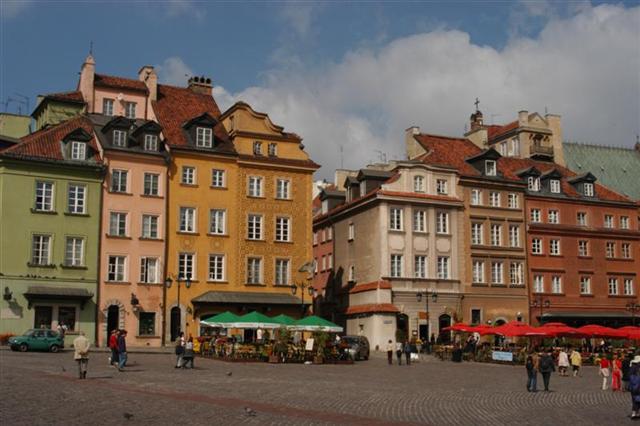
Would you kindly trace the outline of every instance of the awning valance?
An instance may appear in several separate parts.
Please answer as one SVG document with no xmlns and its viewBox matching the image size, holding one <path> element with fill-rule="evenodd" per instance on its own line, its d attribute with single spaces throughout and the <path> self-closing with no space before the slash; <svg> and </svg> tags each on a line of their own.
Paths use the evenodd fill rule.
<svg viewBox="0 0 640 426">
<path fill-rule="evenodd" d="M 541 319 L 556 318 L 631 318 L 631 313 L 624 311 L 575 311 L 573 312 L 570 311 L 566 312 L 546 312 L 542 315 Z"/>
<path fill-rule="evenodd" d="M 271 305 L 301 305 L 301 300 L 291 294 L 279 293 L 246 292 L 209 291 L 191 300 L 193 304 L 208 304 L 212 303 L 225 304 L 240 304 Z M 307 300 L 304 305 L 310 304 Z"/>
<path fill-rule="evenodd" d="M 56 287 L 42 286 L 30 286 L 24 294 L 29 303 L 28 308 L 31 308 L 34 301 L 40 301 L 52 299 L 65 300 L 70 300 L 79 301 L 82 309 L 87 301 L 93 298 L 94 294 L 86 289 L 82 288 Z"/>
</svg>

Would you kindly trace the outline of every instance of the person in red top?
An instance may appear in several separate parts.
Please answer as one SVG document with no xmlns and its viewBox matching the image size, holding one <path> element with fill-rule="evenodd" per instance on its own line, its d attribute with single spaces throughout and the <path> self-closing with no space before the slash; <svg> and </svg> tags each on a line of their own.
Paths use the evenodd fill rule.
<svg viewBox="0 0 640 426">
<path fill-rule="evenodd" d="M 621 375 L 622 363 L 617 354 L 615 354 L 611 363 L 612 367 L 612 391 L 617 391 L 621 390 Z"/>
<path fill-rule="evenodd" d="M 111 350 L 111 353 L 110 364 L 113 365 L 117 366 L 119 361 L 118 352 L 117 337 L 118 339 L 118 331 L 119 330 L 116 329 L 112 330 L 112 331 L 108 341 L 108 346 Z"/>
<path fill-rule="evenodd" d="M 610 363 L 606 356 L 606 352 L 600 360 L 600 368 L 599 373 L 603 378 L 602 386 L 602 390 L 607 390 L 608 388 L 608 382 L 610 374 Z"/>
</svg>

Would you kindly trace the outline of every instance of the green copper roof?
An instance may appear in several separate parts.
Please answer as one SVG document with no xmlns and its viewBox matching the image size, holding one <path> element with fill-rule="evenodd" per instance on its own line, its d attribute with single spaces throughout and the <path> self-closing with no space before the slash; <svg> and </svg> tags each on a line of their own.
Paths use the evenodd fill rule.
<svg viewBox="0 0 640 426">
<path fill-rule="evenodd" d="M 598 178 L 598 183 L 608 187 L 613 190 L 634 200 L 640 200 L 640 151 L 630 148 L 592 145 L 570 142 L 564 142 L 563 147 L 566 166 L 578 174 L 590 172 Z"/>
</svg>

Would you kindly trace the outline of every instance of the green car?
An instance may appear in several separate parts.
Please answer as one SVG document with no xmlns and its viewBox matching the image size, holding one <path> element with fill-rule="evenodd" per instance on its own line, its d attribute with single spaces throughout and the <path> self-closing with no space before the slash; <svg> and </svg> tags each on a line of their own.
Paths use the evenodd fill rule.
<svg viewBox="0 0 640 426">
<path fill-rule="evenodd" d="M 12 337 L 7 341 L 12 350 L 17 351 L 25 352 L 29 350 L 40 351 L 49 351 L 55 353 L 64 347 L 64 341 L 58 332 L 48 329 L 29 329 L 24 335 Z"/>
</svg>

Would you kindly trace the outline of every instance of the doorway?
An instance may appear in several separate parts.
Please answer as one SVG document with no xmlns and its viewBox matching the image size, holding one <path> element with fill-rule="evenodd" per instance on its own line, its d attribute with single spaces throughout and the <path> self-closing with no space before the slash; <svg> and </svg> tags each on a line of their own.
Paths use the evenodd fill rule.
<svg viewBox="0 0 640 426">
<path fill-rule="evenodd" d="M 51 306 L 36 306 L 34 309 L 34 328 L 47 329 L 52 328 L 52 312 L 53 310 Z"/>
<path fill-rule="evenodd" d="M 451 341 L 451 332 L 441 331 L 445 328 L 451 326 L 451 316 L 447 314 L 444 314 L 439 316 L 439 330 L 441 342 L 444 344 L 449 344 Z"/>
<path fill-rule="evenodd" d="M 119 306 L 115 305 L 109 305 L 107 312 L 107 338 L 105 343 L 108 345 L 108 341 L 112 331 L 119 328 Z"/>
<path fill-rule="evenodd" d="M 173 307 L 170 312 L 170 339 L 173 343 L 176 340 L 181 330 L 181 311 L 179 307 Z"/>
<path fill-rule="evenodd" d="M 409 320 L 407 314 L 398 314 L 397 319 L 396 341 L 398 342 L 403 341 L 409 337 Z"/>
</svg>

